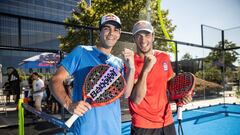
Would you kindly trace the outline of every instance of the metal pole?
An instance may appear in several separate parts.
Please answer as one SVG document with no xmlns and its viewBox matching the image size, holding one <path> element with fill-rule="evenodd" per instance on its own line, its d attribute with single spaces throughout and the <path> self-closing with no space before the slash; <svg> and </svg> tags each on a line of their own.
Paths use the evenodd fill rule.
<svg viewBox="0 0 240 135">
<path fill-rule="evenodd" d="M 175 42 L 175 46 L 176 50 L 175 61 L 176 59 L 175 63 L 176 71 L 175 69 L 176 76 L 179 72 L 178 69 L 179 71 L 178 66 L 178 51 L 177 42 Z"/>
<path fill-rule="evenodd" d="M 225 80 L 226 82 L 225 77 L 225 61 L 224 54 L 225 56 L 224 47 L 225 49 L 224 40 L 224 32 L 222 29 L 222 51 L 221 49 L 222 53 L 222 63 L 221 61 L 222 65 L 222 73 L 223 87 L 223 92 L 224 106 L 225 104 L 225 94 L 226 86 L 225 88 L 226 83 Z"/>
<path fill-rule="evenodd" d="M 90 34 L 90 45 L 93 46 L 94 45 L 93 38 L 93 29 L 91 29 L 89 30 Z"/>
<path fill-rule="evenodd" d="M 203 25 L 201 23 L 201 38 L 202 46 L 204 46 L 204 42 L 203 39 L 204 41 L 203 34 Z"/>
<path fill-rule="evenodd" d="M 151 9 L 150 4 L 151 6 L 151 1 L 149 0 L 147 0 L 147 21 L 151 22 Z"/>
<path fill-rule="evenodd" d="M 223 96 L 224 104 L 225 112 L 225 116 L 228 116 L 227 109 L 226 105 L 225 107 L 226 102 L 225 99 L 226 101 L 225 97 L 226 85 L 227 81 L 226 83 L 227 80 L 225 78 L 225 49 L 224 34 L 224 30 L 222 30 L 222 61 L 223 65 L 222 66 L 222 70 L 223 84 Z"/>
<path fill-rule="evenodd" d="M 21 18 L 19 16 L 18 21 L 18 46 L 21 47 L 21 41 L 22 43 L 21 38 Z"/>
<path fill-rule="evenodd" d="M 90 44 L 92 47 L 94 43 L 93 42 L 93 29 L 90 29 L 89 32 Z M 91 7 L 91 0 L 87 0 L 88 6 Z"/>
</svg>

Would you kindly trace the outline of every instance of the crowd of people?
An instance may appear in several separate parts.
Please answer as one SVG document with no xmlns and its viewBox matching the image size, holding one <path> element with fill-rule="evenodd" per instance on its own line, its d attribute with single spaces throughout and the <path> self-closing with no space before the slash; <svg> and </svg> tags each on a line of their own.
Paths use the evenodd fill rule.
<svg viewBox="0 0 240 135">
<path fill-rule="evenodd" d="M 28 99 L 28 104 L 36 108 L 36 110 L 41 111 L 42 111 L 43 108 L 45 112 L 52 114 L 59 114 L 60 112 L 60 104 L 55 98 L 49 89 L 49 79 L 45 78 L 44 80 L 43 77 L 43 76 L 36 72 L 34 72 L 29 76 L 28 81 L 29 87 L 29 91 L 27 95 L 24 97 Z M 72 83 L 71 83 L 67 80 L 65 80 L 64 85 L 66 89 L 65 89 L 68 93 L 68 94 L 71 98 L 71 87 Z M 44 108 L 41 107 L 43 106 Z"/>
<path fill-rule="evenodd" d="M 40 74 L 36 72 L 31 73 L 28 78 L 27 81 L 27 87 L 26 85 L 23 91 L 21 83 L 22 81 L 17 70 L 13 67 L 7 67 L 7 79 L 5 83 L 1 86 L 3 91 L 3 93 L 6 97 L 6 105 L 14 104 L 17 105 L 18 101 L 19 100 L 22 93 L 24 90 L 24 103 L 25 102 L 34 107 L 35 107 L 36 110 L 40 111 L 44 110 L 48 113 L 55 114 L 59 114 L 60 112 L 60 105 L 59 103 L 52 94 L 49 89 L 49 79 L 45 78 Z M 69 96 L 71 96 L 71 87 L 72 83 L 70 83 L 67 79 L 64 83 L 64 85 Z M 11 95 L 14 102 L 13 104 L 11 101 Z M 1 76 L 2 74 L 2 69 L 1 71 Z"/>
</svg>

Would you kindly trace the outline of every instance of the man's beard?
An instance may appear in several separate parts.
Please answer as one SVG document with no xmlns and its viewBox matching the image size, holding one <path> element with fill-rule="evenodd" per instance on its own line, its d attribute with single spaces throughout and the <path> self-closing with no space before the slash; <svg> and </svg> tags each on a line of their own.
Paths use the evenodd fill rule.
<svg viewBox="0 0 240 135">
<path fill-rule="evenodd" d="M 139 48 L 138 50 L 143 54 L 147 54 L 151 52 L 152 48 L 150 47 L 148 50 L 144 51 L 143 50 Z"/>
</svg>

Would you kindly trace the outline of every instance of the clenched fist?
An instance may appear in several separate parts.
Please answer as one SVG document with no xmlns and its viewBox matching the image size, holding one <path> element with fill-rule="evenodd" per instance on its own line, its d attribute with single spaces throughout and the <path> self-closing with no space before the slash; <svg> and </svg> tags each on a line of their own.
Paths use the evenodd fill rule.
<svg viewBox="0 0 240 135">
<path fill-rule="evenodd" d="M 124 62 L 128 68 L 129 69 L 135 69 L 134 60 L 134 52 L 132 50 L 125 48 L 124 49 L 122 52 Z"/>
<path fill-rule="evenodd" d="M 156 62 L 157 60 L 155 56 L 151 54 L 147 54 L 149 55 L 145 55 L 144 59 L 144 63 L 143 70 L 145 72 L 150 72 L 153 66 Z"/>
</svg>

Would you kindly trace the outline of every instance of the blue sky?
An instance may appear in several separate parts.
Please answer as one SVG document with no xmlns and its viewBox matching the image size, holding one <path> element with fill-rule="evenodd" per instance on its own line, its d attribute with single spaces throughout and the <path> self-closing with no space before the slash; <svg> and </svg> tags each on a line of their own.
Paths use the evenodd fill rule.
<svg viewBox="0 0 240 135">
<path fill-rule="evenodd" d="M 231 28 L 235 27 L 240 26 L 240 0 L 162 0 L 161 7 L 163 9 L 169 9 L 169 19 L 171 19 L 173 24 L 178 25 L 174 33 L 174 40 L 193 43 L 197 44 L 201 44 L 201 24 L 206 25 L 225 30 Z M 189 52 L 194 57 L 201 57 L 209 53 L 209 51 L 189 47 L 187 48 L 183 46 L 179 46 L 180 59 L 183 54 Z M 214 46 L 210 40 L 215 40 L 215 43 L 221 37 L 220 30 L 216 30 L 207 28 L 204 31 L 206 36 L 204 42 L 210 46 Z M 240 47 L 240 27 L 236 31 L 232 30 L 226 31 L 226 37 L 230 37 L 236 41 Z M 235 36 L 238 35 L 238 38 Z"/>
</svg>

